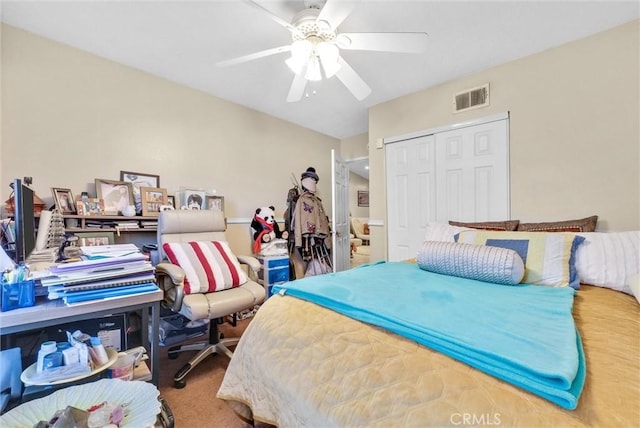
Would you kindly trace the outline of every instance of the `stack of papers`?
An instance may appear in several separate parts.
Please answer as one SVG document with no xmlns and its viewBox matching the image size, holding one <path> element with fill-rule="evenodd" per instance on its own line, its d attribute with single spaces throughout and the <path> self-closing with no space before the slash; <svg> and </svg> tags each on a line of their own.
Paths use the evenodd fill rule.
<svg viewBox="0 0 640 428">
<path fill-rule="evenodd" d="M 62 299 L 68 305 L 110 298 L 125 297 L 134 294 L 153 292 L 157 290 L 155 283 L 155 270 L 153 266 L 134 244 L 130 244 L 82 247 L 83 260 L 69 263 L 61 263 L 51 267 L 50 275 L 40 278 L 41 285 L 47 288 L 48 299 Z"/>
<path fill-rule="evenodd" d="M 140 253 L 139 249 L 133 244 L 116 244 L 112 245 L 88 246 L 81 247 L 82 254 L 88 259 L 95 259 L 119 257 Z"/>
</svg>

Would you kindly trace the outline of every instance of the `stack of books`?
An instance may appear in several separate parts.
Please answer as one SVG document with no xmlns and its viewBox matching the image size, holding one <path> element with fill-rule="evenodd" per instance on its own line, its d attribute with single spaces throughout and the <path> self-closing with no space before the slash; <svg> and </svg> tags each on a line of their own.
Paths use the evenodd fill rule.
<svg viewBox="0 0 640 428">
<path fill-rule="evenodd" d="M 51 267 L 49 276 L 41 278 L 41 285 L 47 289 L 47 295 L 50 300 L 61 299 L 69 306 L 99 300 L 124 297 L 132 295 L 157 291 L 154 267 L 140 251 L 133 244 L 122 244 L 100 246 L 82 247 L 83 255 L 83 260 L 67 263 L 61 263 Z"/>
<path fill-rule="evenodd" d="M 138 221 L 133 220 L 135 221 L 117 221 L 115 227 L 117 229 L 122 230 L 126 230 L 139 229 L 140 227 Z"/>
</svg>

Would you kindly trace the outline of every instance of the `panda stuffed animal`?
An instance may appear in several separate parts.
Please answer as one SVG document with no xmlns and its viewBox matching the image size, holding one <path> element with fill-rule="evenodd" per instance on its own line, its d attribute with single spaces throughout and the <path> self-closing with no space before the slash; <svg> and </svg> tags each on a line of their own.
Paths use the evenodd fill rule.
<svg viewBox="0 0 640 428">
<path fill-rule="evenodd" d="M 279 226 L 275 219 L 274 207 L 273 206 L 257 208 L 251 223 L 251 227 L 254 232 L 253 237 L 254 241 L 253 250 L 254 254 L 263 254 L 268 246 L 264 245 L 277 239 L 284 240 L 288 239 L 288 231 L 280 231 Z"/>
</svg>

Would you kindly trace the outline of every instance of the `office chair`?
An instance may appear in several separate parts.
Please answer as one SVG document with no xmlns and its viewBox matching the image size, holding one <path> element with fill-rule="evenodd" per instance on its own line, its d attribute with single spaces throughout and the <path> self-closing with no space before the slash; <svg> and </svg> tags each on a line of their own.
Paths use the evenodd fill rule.
<svg viewBox="0 0 640 428">
<path fill-rule="evenodd" d="M 177 358 L 177 353 L 190 350 L 199 350 L 197 354 L 174 375 L 174 387 L 179 388 L 186 386 L 185 376 L 210 354 L 222 353 L 231 358 L 232 354 L 228 347 L 236 345 L 240 338 L 222 338 L 218 330 L 217 320 L 240 311 L 252 308 L 265 300 L 265 289 L 255 281 L 261 266 L 255 258 L 247 256 L 235 256 L 230 250 L 226 242 L 225 233 L 226 226 L 223 212 L 208 210 L 173 210 L 160 212 L 158 222 L 158 249 L 160 262 L 156 267 L 158 285 L 164 292 L 163 305 L 193 321 L 205 319 L 210 319 L 209 342 L 187 344 L 170 348 L 168 352 L 169 358 Z M 248 266 L 247 274 L 240 264 Z"/>
</svg>

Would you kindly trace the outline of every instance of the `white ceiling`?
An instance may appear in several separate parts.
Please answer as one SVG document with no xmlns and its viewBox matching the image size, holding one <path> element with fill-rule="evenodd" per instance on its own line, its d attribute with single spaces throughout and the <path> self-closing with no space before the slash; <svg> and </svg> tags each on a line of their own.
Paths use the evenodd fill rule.
<svg viewBox="0 0 640 428">
<path fill-rule="evenodd" d="M 3 22 L 213 95 L 266 113 L 337 138 L 353 136 L 368 131 L 368 109 L 376 104 L 604 30 L 639 18 L 638 1 L 615 2 L 611 1 L 510 1 L 381 1 L 361 0 L 338 29 L 342 32 L 427 32 L 430 37 L 426 54 L 407 54 L 349 51 L 343 51 L 342 55 L 374 91 L 364 101 L 357 101 L 335 77 L 315 84 L 316 94 L 296 103 L 286 103 L 286 97 L 294 75 L 283 62 L 289 55 L 284 53 L 226 68 L 215 66 L 219 61 L 290 43 L 290 33 L 262 12 L 240 1 L 99 1 L 89 0 L 67 1 L 0 1 Z M 304 7 L 304 1 L 259 1 L 273 13 L 288 21 Z"/>
</svg>

